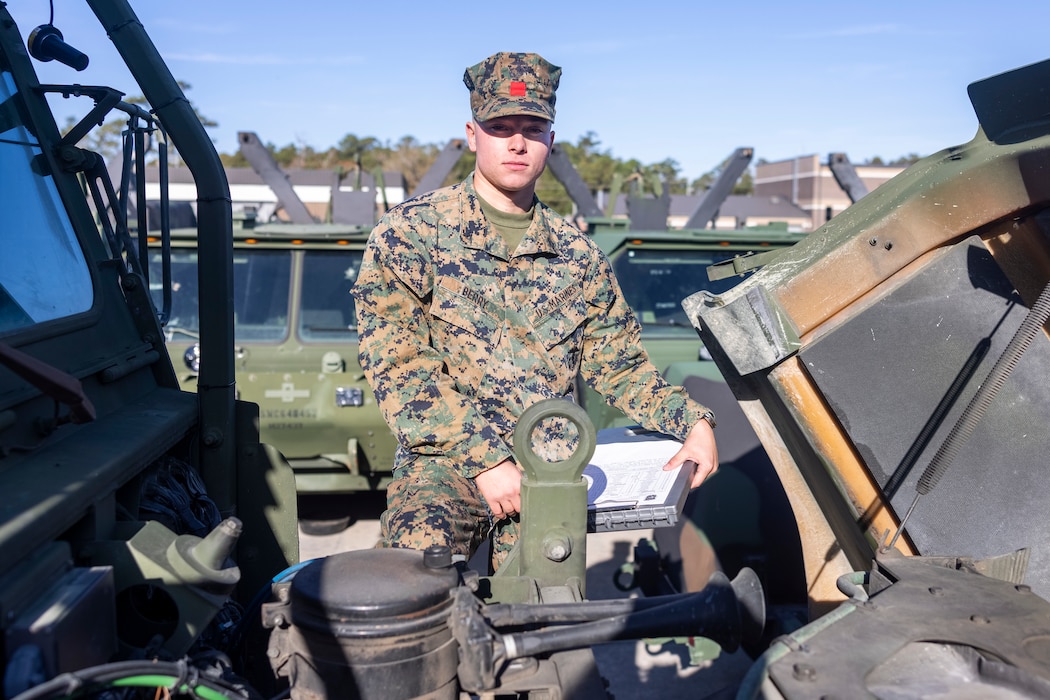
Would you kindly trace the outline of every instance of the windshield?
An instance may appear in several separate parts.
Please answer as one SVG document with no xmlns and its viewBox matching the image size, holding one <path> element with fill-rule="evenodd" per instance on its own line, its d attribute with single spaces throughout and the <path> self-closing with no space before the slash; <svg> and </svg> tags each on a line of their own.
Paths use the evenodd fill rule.
<svg viewBox="0 0 1050 700">
<path fill-rule="evenodd" d="M 278 250 L 249 250 L 237 249 L 234 254 L 234 285 L 235 341 L 279 341 L 287 336 L 288 330 L 291 252 Z M 180 335 L 195 339 L 199 336 L 199 305 L 197 277 L 197 254 L 196 250 L 174 249 L 172 253 L 172 305 L 171 314 L 165 330 L 168 340 L 178 339 Z M 150 255 L 150 286 L 155 305 L 161 305 L 161 252 L 154 248 Z"/>
<path fill-rule="evenodd" d="M 320 341 L 345 340 L 350 333 L 356 331 L 356 314 L 350 291 L 357 279 L 363 252 L 350 250 L 308 250 L 304 252 L 301 312 L 299 316 L 299 337 L 306 341 Z"/>
<path fill-rule="evenodd" d="M 18 98 L 11 73 L 1 72 L 0 77 L 0 216 L 4 252 L 0 255 L 0 332 L 67 316 L 90 309 L 93 303 L 93 288 L 86 262 L 52 177 L 46 170 L 38 141 L 18 118 L 26 112 L 14 103 Z"/>
<path fill-rule="evenodd" d="M 640 321 L 644 324 L 691 326 L 680 304 L 687 297 L 699 291 L 706 290 L 714 294 L 721 294 L 740 282 L 743 277 L 734 277 L 713 282 L 708 279 L 706 267 L 738 255 L 740 251 L 664 249 L 629 249 L 613 261 L 614 271 L 626 299 Z"/>
</svg>

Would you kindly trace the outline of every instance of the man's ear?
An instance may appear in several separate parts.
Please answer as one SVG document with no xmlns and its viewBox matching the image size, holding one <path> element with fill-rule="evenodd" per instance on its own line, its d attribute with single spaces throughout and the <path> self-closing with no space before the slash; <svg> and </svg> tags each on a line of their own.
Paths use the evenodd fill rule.
<svg viewBox="0 0 1050 700">
<path fill-rule="evenodd" d="M 469 120 L 465 126 L 465 130 L 468 147 L 471 152 L 476 152 L 476 133 L 475 129 L 477 128 L 473 120 Z"/>
</svg>

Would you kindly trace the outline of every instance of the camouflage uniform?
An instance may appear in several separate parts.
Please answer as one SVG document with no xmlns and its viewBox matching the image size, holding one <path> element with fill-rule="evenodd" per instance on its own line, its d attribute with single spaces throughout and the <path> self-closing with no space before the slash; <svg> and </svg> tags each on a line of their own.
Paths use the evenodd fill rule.
<svg viewBox="0 0 1050 700">
<path fill-rule="evenodd" d="M 516 517 L 496 522 L 473 477 L 512 458 L 510 445 L 517 420 L 527 407 L 543 399 L 570 396 L 578 375 L 636 422 L 684 439 L 706 410 L 664 381 L 641 348 L 639 326 L 616 283 L 609 262 L 591 240 L 533 197 L 534 213 L 529 227 L 514 252 L 484 217 L 472 174 L 465 182 L 409 200 L 389 212 L 373 230 L 355 287 L 361 364 L 399 444 L 382 525 L 385 545 L 419 548 L 443 543 L 468 558 L 491 530 L 494 536 L 494 562 L 502 561 L 517 535 Z M 553 122 L 555 94 L 562 71 L 535 54 L 499 53 L 466 70 L 463 81 L 471 92 L 471 112 L 478 123 L 505 116 L 534 115 Z M 561 419 L 543 422 L 529 439 L 536 455 L 552 461 L 566 458 L 575 447 L 575 436 Z"/>
<path fill-rule="evenodd" d="M 611 403 L 644 426 L 684 438 L 706 410 L 660 376 L 641 347 L 639 325 L 621 293 L 607 258 L 587 237 L 537 200 L 531 227 L 513 255 L 484 218 L 470 176 L 465 182 L 412 199 L 391 210 L 373 230 L 354 292 L 357 305 L 361 363 L 387 421 L 399 439 L 388 510 L 383 519 L 385 541 L 395 546 L 422 547 L 436 542 L 452 545 L 453 551 L 469 556 L 488 533 L 490 514 L 471 477 L 512 457 L 510 442 L 515 423 L 526 407 L 546 398 L 570 396 L 578 373 Z M 504 550 L 517 534 L 512 521 L 501 521 L 496 549 Z"/>
<path fill-rule="evenodd" d="M 466 69 L 462 80 L 470 92 L 471 114 L 480 123 L 500 116 L 517 115 L 534 115 L 553 122 L 555 117 L 556 92 L 561 76 L 561 68 L 551 64 L 536 54 L 502 52 Z"/>
</svg>

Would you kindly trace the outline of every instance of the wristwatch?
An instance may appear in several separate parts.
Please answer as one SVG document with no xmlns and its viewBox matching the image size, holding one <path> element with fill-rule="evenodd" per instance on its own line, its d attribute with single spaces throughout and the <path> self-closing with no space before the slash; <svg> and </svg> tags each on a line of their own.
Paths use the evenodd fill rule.
<svg viewBox="0 0 1050 700">
<path fill-rule="evenodd" d="M 712 429 L 716 428 L 716 419 L 715 415 L 712 411 L 708 410 L 701 415 L 701 419 L 706 420 L 709 424 Z"/>
</svg>

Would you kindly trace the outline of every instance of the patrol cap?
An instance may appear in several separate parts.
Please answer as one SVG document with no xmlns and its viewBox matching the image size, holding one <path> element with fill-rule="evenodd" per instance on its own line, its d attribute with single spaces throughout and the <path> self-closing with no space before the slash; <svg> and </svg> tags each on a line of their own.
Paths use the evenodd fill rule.
<svg viewBox="0 0 1050 700">
<path fill-rule="evenodd" d="M 553 122 L 555 115 L 556 90 L 561 76 L 561 68 L 553 65 L 535 53 L 521 53 L 499 52 L 466 69 L 462 80 L 470 91 L 471 108 L 475 119 L 481 122 L 500 116 L 523 115 L 535 115 Z"/>
</svg>

